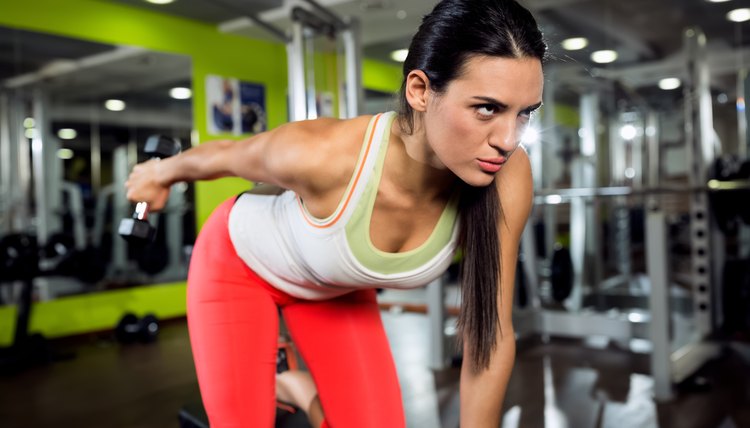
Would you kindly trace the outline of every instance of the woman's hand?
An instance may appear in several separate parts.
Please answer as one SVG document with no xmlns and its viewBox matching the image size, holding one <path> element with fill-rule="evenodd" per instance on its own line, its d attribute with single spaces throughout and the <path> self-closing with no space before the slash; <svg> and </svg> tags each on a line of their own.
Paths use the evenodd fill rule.
<svg viewBox="0 0 750 428">
<path fill-rule="evenodd" d="M 127 198 L 133 202 L 144 202 L 148 203 L 150 211 L 157 211 L 163 209 L 167 202 L 170 190 L 170 186 L 164 186 L 160 180 L 160 166 L 163 161 L 159 159 L 153 159 L 136 165 L 125 183 Z"/>
</svg>

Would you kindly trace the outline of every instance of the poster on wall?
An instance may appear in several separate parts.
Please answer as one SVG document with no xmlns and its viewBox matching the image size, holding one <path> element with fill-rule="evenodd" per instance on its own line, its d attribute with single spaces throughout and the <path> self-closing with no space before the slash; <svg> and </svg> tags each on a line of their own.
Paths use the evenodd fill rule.
<svg viewBox="0 0 750 428">
<path fill-rule="evenodd" d="M 265 97 L 265 89 L 263 85 L 241 81 L 237 79 L 213 75 L 207 75 L 206 80 L 206 93 L 208 134 L 215 134 L 228 133 L 238 135 L 263 132 L 267 129 Z"/>
</svg>

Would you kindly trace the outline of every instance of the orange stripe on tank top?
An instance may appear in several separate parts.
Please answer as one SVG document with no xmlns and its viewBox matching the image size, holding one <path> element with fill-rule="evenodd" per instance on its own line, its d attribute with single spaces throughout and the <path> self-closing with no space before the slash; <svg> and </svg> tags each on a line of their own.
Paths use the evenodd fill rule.
<svg viewBox="0 0 750 428">
<path fill-rule="evenodd" d="M 298 205 L 302 211 L 303 217 L 310 226 L 317 228 L 326 228 L 335 224 L 340 218 L 346 209 L 356 188 L 365 166 L 378 123 L 383 113 L 376 115 L 375 121 L 372 127 L 372 131 L 370 133 L 362 162 L 358 165 L 358 169 L 350 190 L 346 196 L 345 201 L 335 218 L 324 224 L 316 224 L 309 219 L 307 211 L 303 207 L 301 199 L 298 196 Z"/>
</svg>

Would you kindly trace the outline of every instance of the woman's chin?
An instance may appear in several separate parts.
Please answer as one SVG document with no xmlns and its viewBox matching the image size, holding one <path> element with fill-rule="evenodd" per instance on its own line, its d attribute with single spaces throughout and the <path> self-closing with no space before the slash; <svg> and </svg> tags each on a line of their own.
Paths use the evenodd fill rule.
<svg viewBox="0 0 750 428">
<path fill-rule="evenodd" d="M 488 186 L 494 182 L 495 176 L 496 175 L 492 175 L 483 173 L 479 173 L 477 174 L 473 174 L 469 176 L 461 177 L 464 182 L 470 186 L 475 187 L 484 187 Z"/>
</svg>

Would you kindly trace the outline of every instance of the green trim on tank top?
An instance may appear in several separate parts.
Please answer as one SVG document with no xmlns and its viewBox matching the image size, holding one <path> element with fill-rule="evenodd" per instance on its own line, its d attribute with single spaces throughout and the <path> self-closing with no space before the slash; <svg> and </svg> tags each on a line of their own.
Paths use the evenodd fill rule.
<svg viewBox="0 0 750 428">
<path fill-rule="evenodd" d="M 390 136 L 390 131 L 393 121 L 397 115 L 391 112 L 384 124 L 382 134 L 375 137 L 380 139 L 378 157 L 373 171 L 354 211 L 346 226 L 346 238 L 354 257 L 366 268 L 381 274 L 392 274 L 405 272 L 417 269 L 427 263 L 450 243 L 457 218 L 458 192 L 454 192 L 446 206 L 431 234 L 425 242 L 415 249 L 398 253 L 390 253 L 377 249 L 371 241 L 370 228 L 372 214 L 383 170 L 384 163 Z"/>
</svg>

